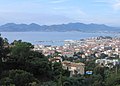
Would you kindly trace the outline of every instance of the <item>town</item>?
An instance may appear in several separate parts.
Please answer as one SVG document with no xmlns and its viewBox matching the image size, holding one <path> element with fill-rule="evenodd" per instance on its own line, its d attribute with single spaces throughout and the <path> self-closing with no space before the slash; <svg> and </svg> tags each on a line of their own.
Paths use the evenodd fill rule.
<svg viewBox="0 0 120 86">
<path fill-rule="evenodd" d="M 0 37 L 0 85 L 3 86 L 116 86 L 120 84 L 119 79 L 120 81 L 120 76 L 119 78 L 120 72 L 120 38 L 116 37 L 112 37 L 106 36 L 105 37 L 101 36 L 99 37 L 89 38 L 85 39 L 75 40 L 65 40 L 63 46 L 43 45 L 32 45 L 31 43 L 22 41 L 23 40 L 14 40 L 10 45 L 7 39 L 8 38 L 4 38 Z"/>
<path fill-rule="evenodd" d="M 119 64 L 120 64 L 120 38 L 118 37 L 111 37 L 107 36 L 105 37 L 101 36 L 99 37 L 94 37 L 85 39 L 77 40 L 65 40 L 63 46 L 59 46 L 43 45 L 34 45 L 34 49 L 32 50 L 37 51 L 42 53 L 46 56 L 52 57 L 54 58 L 49 58 L 49 61 L 56 62 L 62 62 L 64 68 L 66 68 L 68 67 L 71 72 L 72 75 L 76 74 L 73 72 L 76 71 L 77 71 L 78 74 L 84 74 L 88 72 L 89 71 L 92 73 L 93 70 L 87 70 L 85 72 L 85 64 L 81 62 L 86 61 L 90 61 L 91 59 L 95 59 L 95 63 L 105 67 L 112 68 Z"/>
</svg>

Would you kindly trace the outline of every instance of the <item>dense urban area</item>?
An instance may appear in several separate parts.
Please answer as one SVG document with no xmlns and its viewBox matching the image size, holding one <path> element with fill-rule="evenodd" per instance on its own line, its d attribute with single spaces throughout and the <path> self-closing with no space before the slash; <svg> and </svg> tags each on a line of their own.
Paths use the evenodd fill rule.
<svg viewBox="0 0 120 86">
<path fill-rule="evenodd" d="M 2 38 L 4 37 L 0 36 L 0 86 L 120 86 L 120 38 L 118 37 L 111 37 L 107 36 L 103 37 L 103 36 L 84 39 L 76 40 L 65 40 L 63 46 L 42 45 L 41 44 L 35 45 L 31 45 L 33 44 L 26 42 L 21 41 L 23 40 L 15 40 L 11 43 L 8 43 L 8 42 L 7 38 Z"/>
</svg>

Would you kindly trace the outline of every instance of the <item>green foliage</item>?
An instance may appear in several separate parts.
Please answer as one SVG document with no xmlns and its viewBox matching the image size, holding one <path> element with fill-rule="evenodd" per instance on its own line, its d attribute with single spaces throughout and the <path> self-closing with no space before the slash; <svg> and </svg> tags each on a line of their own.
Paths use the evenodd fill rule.
<svg viewBox="0 0 120 86">
<path fill-rule="evenodd" d="M 30 52 L 30 51 L 33 47 L 33 45 L 29 43 L 25 42 L 20 42 L 18 41 L 17 43 L 16 41 L 11 49 L 11 56 L 14 60 L 19 61 L 23 61 L 24 63 L 25 59 L 26 61 L 29 56 Z"/>
<path fill-rule="evenodd" d="M 2 67 L 3 69 L 3 64 L 2 60 L 7 58 L 7 54 L 10 52 L 9 49 L 9 45 L 7 44 L 9 44 L 7 39 L 5 38 L 4 40 L 1 36 L 0 34 L 0 75 L 3 70 Z"/>
<path fill-rule="evenodd" d="M 108 56 L 109 55 L 107 55 L 103 53 L 102 53 L 100 57 L 101 58 L 103 59 Z"/>
<path fill-rule="evenodd" d="M 82 77 L 64 77 L 63 80 L 63 86 L 86 86 L 85 79 Z"/>
<path fill-rule="evenodd" d="M 94 69 L 94 73 L 97 74 L 104 75 L 104 67 L 98 66 L 97 65 Z"/>
<path fill-rule="evenodd" d="M 118 74 L 114 73 L 112 73 L 107 77 L 106 82 L 106 86 L 120 86 L 120 70 Z"/>
<path fill-rule="evenodd" d="M 14 62 L 18 62 L 14 64 L 18 64 L 19 65 L 17 69 L 20 69 L 28 71 L 33 74 L 35 75 L 35 77 L 39 78 L 39 79 L 44 81 L 45 80 L 46 82 L 47 77 L 49 78 L 50 76 L 49 71 L 51 71 L 50 62 L 49 62 L 47 57 L 46 57 L 40 53 L 35 51 L 32 51 L 33 45 L 29 44 L 31 43 L 24 42 L 18 41 L 20 42 L 15 42 L 14 45 L 15 46 L 11 48 L 11 56 Z"/>
<path fill-rule="evenodd" d="M 95 64 L 95 60 L 94 58 L 90 58 L 89 61 L 86 61 L 86 59 L 82 59 L 80 55 L 84 54 L 83 52 L 75 53 L 74 57 L 70 57 L 70 58 L 62 56 L 62 59 L 65 60 L 73 61 L 77 62 L 81 61 L 85 63 L 86 68 L 85 70 L 89 71 L 93 71 L 93 73 L 92 75 L 88 75 L 69 77 L 70 76 L 70 72 L 67 70 L 63 70 L 62 65 L 62 64 L 57 62 L 53 63 L 49 61 L 48 62 L 48 58 L 54 58 L 51 56 L 57 56 L 61 53 L 57 52 L 55 54 L 48 57 L 45 57 L 43 54 L 32 50 L 33 49 L 33 45 L 30 43 L 26 42 L 22 42 L 22 40 L 14 41 L 10 46 L 7 39 L 2 39 L 4 38 L 0 37 L 0 72 L 2 73 L 0 77 L 0 86 L 119 86 L 120 84 L 120 74 L 119 72 L 116 76 L 115 71 L 115 69 L 114 68 L 110 70 L 100 66 L 97 66 L 97 64 Z M 101 57 L 102 58 L 106 57 L 106 55 L 102 54 Z M 2 62 L 2 58 L 4 58 L 7 60 L 4 62 Z M 119 71 L 119 67 L 118 65 L 118 69 Z M 113 72 L 110 72 L 111 71 Z"/>
<path fill-rule="evenodd" d="M 57 86 L 57 83 L 52 81 L 48 81 L 50 82 L 42 82 L 37 86 Z"/>
<path fill-rule="evenodd" d="M 2 71 L 2 56 L 3 44 L 3 40 L 0 36 L 0 74 Z"/>
<path fill-rule="evenodd" d="M 86 68 L 84 68 L 88 71 L 89 69 L 89 71 L 93 71 L 96 65 L 95 66 L 95 61 L 93 60 L 89 61 L 85 61 Z"/>
<path fill-rule="evenodd" d="M 92 78 L 92 86 L 104 86 L 104 82 L 103 77 L 99 74 L 95 75 L 93 75 Z"/>
<path fill-rule="evenodd" d="M 56 62 L 52 64 L 54 65 L 52 67 L 53 71 L 54 79 L 57 83 L 58 81 L 59 80 L 61 75 L 62 75 L 62 67 L 61 63 Z"/>
<path fill-rule="evenodd" d="M 2 73 L 2 77 L 1 82 L 0 80 L 1 85 L 8 85 L 12 84 L 16 86 L 28 86 L 31 84 L 29 83 L 37 82 L 37 81 L 33 76 L 33 75 L 25 71 L 21 70 L 9 70 L 11 71 L 7 71 Z"/>
</svg>

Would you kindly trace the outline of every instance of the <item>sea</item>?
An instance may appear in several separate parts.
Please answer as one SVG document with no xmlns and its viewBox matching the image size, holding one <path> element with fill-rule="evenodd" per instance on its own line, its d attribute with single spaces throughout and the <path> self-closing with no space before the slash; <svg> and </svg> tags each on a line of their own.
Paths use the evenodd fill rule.
<svg viewBox="0 0 120 86">
<path fill-rule="evenodd" d="M 99 33 L 101 32 L 97 33 L 93 33 L 81 32 L 0 32 L 0 33 L 3 38 L 7 38 L 9 43 L 11 43 L 15 40 L 21 40 L 23 41 L 32 43 L 34 45 L 38 44 L 47 45 L 59 46 L 64 45 L 64 40 L 77 40 L 89 38 L 93 37 L 104 36 L 112 36 L 110 37 L 120 36 L 118 33 Z"/>
</svg>

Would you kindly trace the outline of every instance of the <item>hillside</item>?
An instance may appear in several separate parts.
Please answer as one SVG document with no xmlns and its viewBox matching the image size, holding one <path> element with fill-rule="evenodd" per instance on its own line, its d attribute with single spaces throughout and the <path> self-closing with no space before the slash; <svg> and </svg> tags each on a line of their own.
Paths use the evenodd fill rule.
<svg viewBox="0 0 120 86">
<path fill-rule="evenodd" d="M 90 23 L 92 24 L 77 23 L 59 24 L 61 25 L 49 25 L 51 26 L 45 25 L 39 25 L 34 23 L 28 24 L 30 25 L 26 24 L 20 24 L 10 23 L 6 23 L 8 24 L 1 25 L 0 28 L 0 32 L 26 32 L 31 31 L 35 31 L 39 32 L 37 31 L 44 32 L 51 32 L 55 31 L 59 32 L 74 31 L 89 32 L 120 32 L 120 28 L 115 27 L 111 27 L 103 24 L 96 24 Z"/>
</svg>

